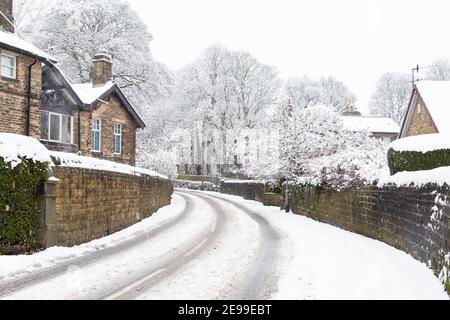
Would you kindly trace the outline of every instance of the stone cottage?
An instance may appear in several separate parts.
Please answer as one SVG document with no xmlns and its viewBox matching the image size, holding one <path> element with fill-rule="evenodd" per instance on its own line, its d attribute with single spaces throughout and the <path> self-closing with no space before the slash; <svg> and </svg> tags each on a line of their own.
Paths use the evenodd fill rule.
<svg viewBox="0 0 450 320">
<path fill-rule="evenodd" d="M 49 150 L 77 153 L 88 156 L 134 165 L 136 150 L 136 131 L 140 128 L 145 128 L 145 124 L 123 92 L 113 80 L 113 66 L 112 59 L 106 51 L 101 51 L 93 57 L 92 69 L 92 79 L 90 83 L 78 84 L 72 83 L 57 66 L 54 58 L 14 34 L 12 8 L 13 0 L 0 0 L 0 42 L 1 69 L 0 86 L 0 132 L 4 132 L 27 135 L 39 139 Z"/>
<path fill-rule="evenodd" d="M 450 81 L 420 81 L 415 86 L 406 113 L 402 126 L 400 134 L 400 138 L 419 135 L 450 132 Z"/>
</svg>

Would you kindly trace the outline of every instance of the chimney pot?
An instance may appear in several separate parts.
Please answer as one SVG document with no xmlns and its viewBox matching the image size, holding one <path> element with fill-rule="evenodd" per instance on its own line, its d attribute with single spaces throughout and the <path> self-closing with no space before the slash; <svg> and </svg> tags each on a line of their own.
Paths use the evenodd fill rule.
<svg viewBox="0 0 450 320">
<path fill-rule="evenodd" d="M 111 56 L 107 50 L 101 50 L 94 56 L 93 60 L 92 81 L 94 87 L 101 86 L 112 80 L 112 68 L 113 64 Z"/>
<path fill-rule="evenodd" d="M 0 0 L 0 10 L 2 14 L 0 14 L 0 30 L 9 32 L 14 33 L 15 31 L 14 25 L 13 4 L 13 0 Z"/>
</svg>

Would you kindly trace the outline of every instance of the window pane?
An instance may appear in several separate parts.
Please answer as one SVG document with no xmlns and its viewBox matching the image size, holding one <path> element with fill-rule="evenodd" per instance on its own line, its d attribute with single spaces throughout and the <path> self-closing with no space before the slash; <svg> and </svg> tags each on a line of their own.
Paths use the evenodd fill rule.
<svg viewBox="0 0 450 320">
<path fill-rule="evenodd" d="M 93 129 L 94 130 L 100 130 L 100 120 L 93 120 L 93 125 L 92 123 Z"/>
<path fill-rule="evenodd" d="M 115 134 L 119 134 L 120 135 L 122 131 L 122 125 L 118 124 L 115 124 L 114 127 L 114 132 Z"/>
<path fill-rule="evenodd" d="M 92 150 L 95 151 L 100 151 L 100 132 L 98 131 L 93 131 L 92 134 Z"/>
<path fill-rule="evenodd" d="M 62 142 L 65 143 L 72 143 L 72 124 L 71 117 L 66 115 L 63 115 L 62 118 Z"/>
<path fill-rule="evenodd" d="M 1 58 L 1 62 L 2 66 L 5 66 L 14 67 L 15 63 L 15 59 L 12 57 L 6 56 L 2 56 Z"/>
<path fill-rule="evenodd" d="M 50 140 L 53 141 L 61 141 L 60 133 L 61 129 L 61 125 L 60 120 L 61 122 L 61 117 L 60 115 L 50 114 Z"/>
<path fill-rule="evenodd" d="M 41 112 L 41 139 L 44 140 L 48 140 L 49 138 L 49 113 L 45 111 Z"/>
<path fill-rule="evenodd" d="M 2 76 L 13 78 L 14 76 L 14 69 L 12 68 L 7 67 L 3 66 L 2 65 L 1 72 Z"/>
<path fill-rule="evenodd" d="M 116 135 L 114 136 L 115 142 L 115 148 L 114 152 L 117 154 L 121 154 L 121 137 L 120 135 Z"/>
<path fill-rule="evenodd" d="M 1 56 L 1 75 L 4 76 L 12 78 L 16 77 L 15 76 L 15 58 L 13 57 L 5 56 Z"/>
</svg>

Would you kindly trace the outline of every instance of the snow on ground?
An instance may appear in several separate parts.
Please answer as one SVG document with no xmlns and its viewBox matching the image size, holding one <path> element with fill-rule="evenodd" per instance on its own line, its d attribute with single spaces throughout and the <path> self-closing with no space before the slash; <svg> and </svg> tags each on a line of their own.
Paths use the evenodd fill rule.
<svg viewBox="0 0 450 320">
<path fill-rule="evenodd" d="M 140 279 L 154 264 L 157 270 L 164 270 L 163 265 L 167 259 L 176 259 L 174 264 L 191 254 L 189 250 L 217 228 L 216 219 L 211 207 L 204 200 L 198 199 L 192 202 L 193 210 L 187 213 L 188 217 L 181 223 L 176 224 L 156 237 L 141 243 L 117 254 L 103 258 L 99 261 L 81 268 L 76 266 L 69 267 L 67 272 L 47 281 L 33 285 L 11 295 L 6 299 L 97 299 L 100 289 L 106 292 L 124 283 L 128 284 L 130 280 Z M 138 299 L 211 299 L 225 297 L 240 283 L 240 278 L 252 260 L 252 252 L 256 252 L 258 245 L 258 229 L 252 226 L 253 221 L 248 216 L 235 214 L 231 217 L 227 216 L 225 228 L 226 232 L 221 233 L 214 246 L 204 251 L 197 257 L 168 278 L 148 291 L 142 292 Z M 173 211 L 174 207 L 170 206 L 163 209 L 167 212 Z M 227 213 L 233 215 L 228 209 L 224 208 Z"/>
<path fill-rule="evenodd" d="M 177 218 L 185 208 L 186 204 L 180 196 L 174 195 L 170 206 L 164 207 L 147 219 L 145 219 L 141 222 L 121 231 L 104 238 L 92 241 L 88 243 L 70 248 L 62 247 L 53 247 L 33 255 L 9 256 L 0 256 L 0 281 L 13 279 L 17 277 L 26 275 L 42 268 L 52 267 L 60 263 L 62 263 L 74 258 L 81 257 L 97 252 L 102 249 L 112 247 L 139 235 L 150 231 L 165 223 Z"/>
<path fill-rule="evenodd" d="M 278 292 L 271 298 L 276 299 L 448 299 L 442 284 L 426 265 L 417 261 L 405 253 L 383 243 L 296 215 L 285 213 L 274 207 L 265 207 L 256 201 L 246 201 L 239 197 L 210 193 L 204 193 L 235 201 L 262 215 L 287 237 L 280 254 L 282 260 Z M 183 222 L 177 224 L 156 237 L 82 268 L 74 266 L 68 269 L 66 273 L 18 292 L 7 298 L 32 299 L 77 299 L 96 296 L 98 288 L 110 289 L 133 275 L 140 274 L 161 259 L 177 258 L 180 253 L 185 257 L 189 255 L 185 250 L 219 227 L 208 203 L 194 196 L 193 209 Z M 208 247 L 192 260 L 156 285 L 140 293 L 137 299 L 222 299 L 230 296 L 245 276 L 253 256 L 257 251 L 259 238 L 257 225 L 248 215 L 223 202 L 220 206 L 226 218 L 213 247 Z M 114 245 L 177 217 L 186 205 L 180 196 L 175 195 L 171 206 L 165 207 L 152 217 L 130 228 L 106 238 L 73 248 L 53 248 L 32 256 L 0 257 L 0 278 L 18 277 L 22 274 L 97 251 L 102 248 Z"/>
<path fill-rule="evenodd" d="M 297 215 L 285 213 L 276 207 L 266 207 L 255 201 L 243 201 L 241 197 L 219 195 L 223 198 L 241 202 L 246 206 L 264 216 L 276 227 L 288 235 L 293 244 L 292 260 L 279 281 L 279 292 L 272 299 L 449 299 L 440 281 L 426 265 L 414 259 L 407 254 L 384 243 Z"/>
<path fill-rule="evenodd" d="M 52 161 L 49 155 L 48 151 L 40 142 L 33 138 L 21 135 L 6 133 L 0 133 L 0 157 L 3 158 L 6 163 L 10 163 L 12 168 L 16 166 L 21 163 L 20 157 L 29 159 L 40 162 L 52 164 Z"/>
<path fill-rule="evenodd" d="M 412 184 L 418 187 L 431 183 L 436 184 L 442 186 L 446 184 L 450 185 L 450 167 L 440 167 L 435 169 L 429 170 L 406 172 L 401 172 L 396 174 L 392 176 L 386 177 L 381 178 L 378 184 L 379 187 L 389 184 L 394 184 L 398 186 L 408 186 Z"/>
<path fill-rule="evenodd" d="M 56 160 L 57 164 L 63 167 L 72 167 L 88 169 L 95 170 L 99 170 L 122 173 L 127 174 L 139 176 L 141 175 L 145 175 L 162 178 L 163 179 L 168 179 L 168 177 L 161 175 L 157 172 L 146 169 L 106 160 L 98 159 L 90 157 L 81 156 L 76 154 L 52 151 L 50 151 L 50 155 Z"/>
<path fill-rule="evenodd" d="M 397 140 L 393 142 L 389 147 L 393 149 L 400 152 L 407 151 L 412 151 L 425 153 L 436 150 L 446 149 L 450 149 L 450 133 L 440 133 L 436 134 L 431 134 L 415 136 L 408 137 Z"/>
</svg>

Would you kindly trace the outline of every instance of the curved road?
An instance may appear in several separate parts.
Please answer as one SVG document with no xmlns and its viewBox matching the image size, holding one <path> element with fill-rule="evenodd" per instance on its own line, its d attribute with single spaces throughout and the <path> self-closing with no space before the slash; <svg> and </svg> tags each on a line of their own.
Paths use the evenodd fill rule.
<svg viewBox="0 0 450 320">
<path fill-rule="evenodd" d="M 242 205 L 215 195 L 190 191 L 178 191 L 174 197 L 180 197 L 184 202 L 184 209 L 174 218 L 154 229 L 113 247 L 101 250 L 89 255 L 69 260 L 50 268 L 46 268 L 9 282 L 0 282 L 0 298 L 5 299 L 189 299 L 268 299 L 276 292 L 280 265 L 279 253 L 282 245 L 283 237 L 266 219 Z"/>
</svg>

